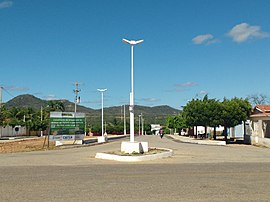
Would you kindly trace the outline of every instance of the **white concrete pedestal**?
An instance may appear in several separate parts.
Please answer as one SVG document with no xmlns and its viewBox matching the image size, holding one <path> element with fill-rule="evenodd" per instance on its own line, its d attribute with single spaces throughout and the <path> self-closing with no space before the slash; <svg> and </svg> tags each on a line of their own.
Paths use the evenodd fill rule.
<svg viewBox="0 0 270 202">
<path fill-rule="evenodd" d="M 142 146 L 143 150 L 143 152 L 148 152 L 149 151 L 148 146 L 148 142 L 140 142 Z"/>
<path fill-rule="evenodd" d="M 121 145 L 121 152 L 132 154 L 133 153 L 141 153 L 148 152 L 148 142 L 122 142 Z"/>
<path fill-rule="evenodd" d="M 70 145 L 74 144 L 77 145 L 82 145 L 83 144 L 83 140 L 76 140 L 74 141 L 55 141 L 55 146 Z"/>
<path fill-rule="evenodd" d="M 99 136 L 98 139 L 98 143 L 102 143 L 107 142 L 107 136 Z"/>
</svg>

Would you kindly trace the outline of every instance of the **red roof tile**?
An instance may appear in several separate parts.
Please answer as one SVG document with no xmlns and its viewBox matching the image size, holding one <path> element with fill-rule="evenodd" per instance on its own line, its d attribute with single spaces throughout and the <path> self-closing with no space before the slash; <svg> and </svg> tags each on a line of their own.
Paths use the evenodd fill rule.
<svg viewBox="0 0 270 202">
<path fill-rule="evenodd" d="M 270 105 L 259 104 L 255 106 L 251 114 L 251 117 L 261 117 L 270 116 Z"/>
</svg>

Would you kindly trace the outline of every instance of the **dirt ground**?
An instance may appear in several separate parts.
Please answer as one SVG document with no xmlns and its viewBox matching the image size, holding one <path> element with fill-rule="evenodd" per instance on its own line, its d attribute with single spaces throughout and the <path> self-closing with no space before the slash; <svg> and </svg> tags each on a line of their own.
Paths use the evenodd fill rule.
<svg viewBox="0 0 270 202">
<path fill-rule="evenodd" d="M 48 149 L 48 143 L 46 139 L 45 143 L 44 145 L 45 136 L 44 138 L 30 139 L 19 140 L 13 141 L 4 141 L 0 142 L 0 153 L 11 153 L 20 152 L 35 151 L 42 150 L 55 149 L 55 145 L 51 142 L 50 141 L 50 146 Z"/>
<path fill-rule="evenodd" d="M 66 147 L 57 147 L 55 146 L 55 142 L 50 141 L 48 149 L 48 140 L 45 135 L 44 137 L 29 138 L 25 138 L 20 140 L 19 139 L 15 140 L 0 140 L 0 153 L 8 153 L 23 152 L 36 151 L 49 150 L 62 149 Z M 84 139 L 84 141 L 95 140 L 98 138 L 97 137 L 91 136 L 85 136 Z M 108 135 L 108 138 L 118 138 L 122 135 Z M 69 145 L 68 140 L 66 144 Z M 73 142 L 74 141 L 71 141 L 71 145 Z M 121 136 L 124 137 L 126 136 Z"/>
</svg>

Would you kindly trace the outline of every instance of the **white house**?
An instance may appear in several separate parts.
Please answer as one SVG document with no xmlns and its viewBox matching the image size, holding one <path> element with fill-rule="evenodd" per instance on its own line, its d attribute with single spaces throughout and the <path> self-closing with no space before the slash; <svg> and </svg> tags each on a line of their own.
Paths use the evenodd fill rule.
<svg viewBox="0 0 270 202">
<path fill-rule="evenodd" d="M 152 132 L 156 135 L 160 134 L 159 133 L 159 130 L 162 128 L 160 124 L 151 124 L 151 132 Z"/>
<path fill-rule="evenodd" d="M 250 116 L 250 121 L 251 135 L 248 135 L 248 133 L 245 137 L 245 142 L 252 144 L 260 145 L 268 147 L 270 147 L 270 105 L 264 105 L 260 104 L 255 106 Z"/>
</svg>

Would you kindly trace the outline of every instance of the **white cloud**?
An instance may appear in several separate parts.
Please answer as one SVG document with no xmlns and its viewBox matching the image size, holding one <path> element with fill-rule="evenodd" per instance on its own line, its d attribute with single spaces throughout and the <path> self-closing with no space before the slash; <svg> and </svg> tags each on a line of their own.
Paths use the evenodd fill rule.
<svg viewBox="0 0 270 202">
<path fill-rule="evenodd" d="M 143 98 L 142 100 L 146 102 L 156 102 L 160 101 L 160 99 L 154 98 Z"/>
<path fill-rule="evenodd" d="M 190 87 L 198 85 L 198 83 L 194 82 L 186 82 L 188 83 L 175 84 L 175 86 L 182 87 Z"/>
<path fill-rule="evenodd" d="M 229 31 L 228 36 L 230 36 L 235 42 L 240 43 L 247 41 L 248 39 L 255 38 L 263 38 L 270 37 L 270 33 L 265 32 L 261 31 L 261 30 L 260 26 L 252 26 L 246 23 L 242 23 L 235 26 Z"/>
<path fill-rule="evenodd" d="M 208 92 L 204 90 L 202 90 L 198 93 L 196 93 L 195 98 L 201 98 L 205 96 L 206 95 L 208 95 Z"/>
<path fill-rule="evenodd" d="M 208 94 L 208 92 L 203 90 L 201 91 L 197 94 L 204 95 Z"/>
<path fill-rule="evenodd" d="M 182 83 L 174 84 L 174 88 L 172 89 L 166 90 L 166 92 L 183 92 L 190 89 L 191 88 L 195 86 L 198 86 L 199 84 L 195 82 L 185 82 L 187 83 Z"/>
<path fill-rule="evenodd" d="M 207 43 L 213 39 L 214 37 L 214 36 L 210 34 L 206 34 L 204 35 L 199 35 L 193 38 L 192 41 L 194 44 L 200 44 Z"/>
<path fill-rule="evenodd" d="M 10 7 L 13 5 L 13 1 L 5 0 L 7 1 L 0 2 L 0 9 L 2 9 Z"/>
<path fill-rule="evenodd" d="M 58 99 L 55 95 L 51 94 L 49 95 L 45 96 L 42 98 L 49 101 L 50 100 L 57 100 Z"/>
</svg>

